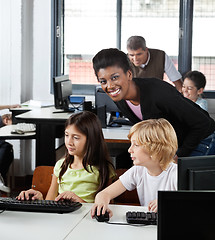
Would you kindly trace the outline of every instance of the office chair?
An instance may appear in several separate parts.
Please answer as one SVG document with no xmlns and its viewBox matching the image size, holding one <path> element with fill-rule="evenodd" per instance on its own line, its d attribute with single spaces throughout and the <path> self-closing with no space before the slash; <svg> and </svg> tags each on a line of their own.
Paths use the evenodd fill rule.
<svg viewBox="0 0 215 240">
<path fill-rule="evenodd" d="M 136 189 L 135 190 L 129 191 L 126 190 L 124 193 L 114 199 L 113 202 L 114 204 L 127 205 L 133 205 L 140 206 L 139 200 Z M 124 169 L 120 168 L 122 169 L 117 169 L 115 170 L 117 175 L 117 179 L 121 175 L 126 171 L 128 170 L 126 169 Z"/>
<path fill-rule="evenodd" d="M 46 196 L 50 186 L 52 178 L 53 172 L 54 167 L 52 166 L 39 166 L 37 167 L 36 167 L 33 174 L 32 185 L 32 189 L 40 191 L 43 195 L 44 200 Z"/>
</svg>

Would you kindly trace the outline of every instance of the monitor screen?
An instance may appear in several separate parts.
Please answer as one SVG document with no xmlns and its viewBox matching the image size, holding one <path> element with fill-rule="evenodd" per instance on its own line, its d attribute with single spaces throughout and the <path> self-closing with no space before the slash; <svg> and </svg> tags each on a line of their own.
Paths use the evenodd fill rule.
<svg viewBox="0 0 215 240">
<path fill-rule="evenodd" d="M 178 190 L 215 190 L 215 155 L 210 155 L 206 156 L 183 157 L 178 159 Z"/>
<path fill-rule="evenodd" d="M 175 240 L 190 239 L 201 240 L 205 239 L 209 240 L 215 239 L 215 216 L 214 218 L 215 210 L 215 191 L 159 191 L 158 194 L 158 240 Z"/>
<path fill-rule="evenodd" d="M 55 108 L 59 109 L 68 110 L 69 106 L 69 96 L 72 95 L 72 84 L 70 78 L 69 80 L 69 75 L 64 75 L 62 76 L 58 76 L 53 78 L 54 90 L 54 96 L 55 104 Z"/>
<path fill-rule="evenodd" d="M 120 111 L 117 106 L 114 102 L 103 90 L 100 86 L 98 86 L 96 87 L 95 98 L 95 104 L 97 108 L 105 106 L 106 108 L 106 112 L 112 113 L 115 112 L 120 112 Z"/>
</svg>

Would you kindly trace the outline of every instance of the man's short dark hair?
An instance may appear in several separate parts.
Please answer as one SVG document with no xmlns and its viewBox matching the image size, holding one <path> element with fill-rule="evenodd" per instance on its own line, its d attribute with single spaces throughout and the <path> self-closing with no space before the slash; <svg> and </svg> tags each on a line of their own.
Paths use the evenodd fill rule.
<svg viewBox="0 0 215 240">
<path fill-rule="evenodd" d="M 142 48 L 144 51 L 146 48 L 146 43 L 145 39 L 141 36 L 131 36 L 127 41 L 127 49 L 134 50 L 139 50 L 137 49 Z"/>
</svg>

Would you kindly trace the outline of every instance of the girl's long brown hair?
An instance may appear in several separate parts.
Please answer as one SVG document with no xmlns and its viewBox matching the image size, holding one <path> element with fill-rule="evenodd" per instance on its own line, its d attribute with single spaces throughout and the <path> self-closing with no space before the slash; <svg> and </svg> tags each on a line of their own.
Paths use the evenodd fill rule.
<svg viewBox="0 0 215 240">
<path fill-rule="evenodd" d="M 110 169 L 113 168 L 108 150 L 104 138 L 101 126 L 100 121 L 95 114 L 88 111 L 84 111 L 76 114 L 71 115 L 65 124 L 65 130 L 69 125 L 74 125 L 81 133 L 85 135 L 87 139 L 86 142 L 86 148 L 85 146 L 86 151 L 83 160 L 83 165 L 85 170 L 89 172 L 86 166 L 90 166 L 92 172 L 92 166 L 96 166 L 99 170 L 99 187 L 97 191 L 98 192 L 107 186 L 109 181 Z M 61 170 L 59 176 L 59 181 L 61 181 L 63 175 L 66 171 L 70 164 L 72 164 L 74 160 L 74 156 L 69 155 L 68 150 L 66 150 L 65 159 L 61 166 Z"/>
</svg>

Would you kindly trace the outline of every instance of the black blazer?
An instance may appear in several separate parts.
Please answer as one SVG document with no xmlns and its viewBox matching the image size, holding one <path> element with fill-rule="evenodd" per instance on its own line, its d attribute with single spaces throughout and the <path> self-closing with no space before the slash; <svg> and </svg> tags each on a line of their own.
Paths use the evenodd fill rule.
<svg viewBox="0 0 215 240">
<path fill-rule="evenodd" d="M 196 147 L 200 142 L 202 140 L 207 137 L 215 131 L 215 123 L 213 119 L 209 116 L 208 112 L 204 110 L 195 103 L 190 100 L 186 98 L 179 92 L 170 84 L 164 81 L 154 78 L 134 78 L 133 80 L 140 90 L 140 99 L 141 111 L 143 116 L 143 120 L 152 119 L 165 118 L 171 123 L 175 130 L 177 135 L 179 148 L 178 149 L 177 154 L 179 157 L 188 156 Z M 128 106 L 125 100 L 118 101 L 120 102 L 115 102 L 118 107 L 127 118 L 134 124 L 141 121 L 133 112 Z"/>
</svg>

